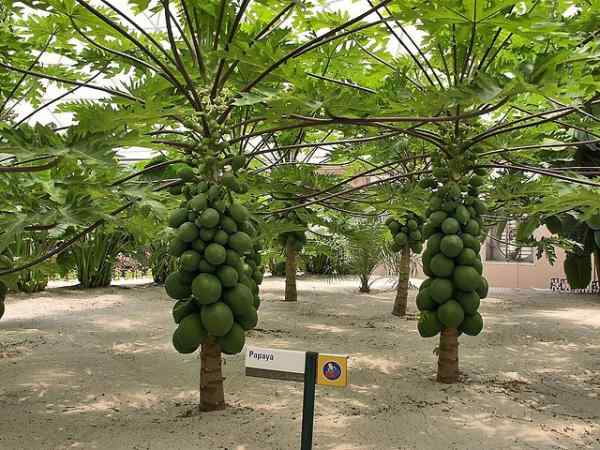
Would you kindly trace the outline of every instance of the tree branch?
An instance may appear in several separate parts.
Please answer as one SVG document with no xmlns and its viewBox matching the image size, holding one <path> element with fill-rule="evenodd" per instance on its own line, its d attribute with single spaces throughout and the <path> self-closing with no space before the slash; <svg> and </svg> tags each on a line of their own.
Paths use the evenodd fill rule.
<svg viewBox="0 0 600 450">
<path fill-rule="evenodd" d="M 86 235 L 106 222 L 106 218 L 101 218 L 75 235 L 75 236 L 62 243 L 49 252 L 31 261 L 20 266 L 14 267 L 8 270 L 0 271 L 0 276 L 12 274 L 29 268 L 41 263 L 66 250 Z M 131 200 L 107 214 L 111 216 L 115 216 L 124 211 L 136 203 L 137 200 Z M 172 181 L 153 189 L 153 192 L 157 192 L 182 183 L 178 180 L 176 181 Z"/>
<path fill-rule="evenodd" d="M 157 74 L 161 75 L 169 81 L 170 81 L 167 75 L 162 73 L 161 69 L 148 63 L 147 62 L 128 54 L 117 50 L 111 49 L 102 45 L 88 37 L 76 24 L 72 17 L 69 17 L 71 23 L 76 32 L 86 41 L 92 45 L 107 53 L 115 55 L 126 59 L 132 63 L 137 66 L 141 66 L 151 70 Z"/>
<path fill-rule="evenodd" d="M 315 118 L 294 114 L 289 117 L 309 122 L 317 122 L 334 120 L 337 123 L 341 124 L 345 123 L 358 124 L 363 124 L 379 122 L 399 123 L 406 122 L 417 122 L 422 124 L 431 123 L 449 122 L 477 117 L 492 112 L 505 104 L 510 99 L 507 97 L 496 104 L 484 109 L 472 111 L 452 116 L 432 116 L 428 117 L 408 116 L 401 116 L 353 118 L 346 117 L 334 116 L 330 119 Z"/>
<path fill-rule="evenodd" d="M 110 8 L 132 25 L 156 47 L 171 63 L 175 65 L 175 61 L 173 59 L 165 49 L 161 46 L 159 42 L 155 39 L 142 27 L 134 20 L 132 19 L 123 12 L 106 0 L 99 0 L 104 4 Z M 106 16 L 102 15 L 99 11 L 89 5 L 83 4 L 81 0 L 75 0 L 84 6 L 91 12 L 102 20 L 105 21 L 102 17 L 103 17 L 109 20 Z M 147 47 L 144 47 L 152 56 L 153 59 L 158 59 L 151 53 Z M 126 34 L 130 37 L 129 33 Z"/>
<path fill-rule="evenodd" d="M 561 147 L 568 147 L 581 145 L 596 144 L 600 143 L 600 139 L 596 139 L 594 140 L 578 141 L 547 144 L 536 144 L 512 147 L 490 151 L 479 154 L 480 157 L 514 151 L 534 149 L 539 149 Z"/>
<path fill-rule="evenodd" d="M 174 25 L 178 32 L 186 47 L 190 53 L 194 65 L 197 61 L 197 56 L 195 52 L 195 49 L 190 42 L 186 35 L 182 26 L 179 22 L 178 18 L 167 9 L 169 15 L 171 19 L 172 24 Z M 179 3 L 183 5 L 182 0 Z"/>
<path fill-rule="evenodd" d="M 416 49 L 419 54 L 422 58 L 436 79 L 440 87 L 444 90 L 444 87 L 436 72 L 434 68 L 425 54 L 422 50 L 420 46 L 416 43 L 410 34 L 406 30 L 401 23 L 394 19 L 394 22 L 401 30 L 407 37 L 411 43 Z M 385 9 L 391 17 L 393 15 L 386 6 Z"/>
<path fill-rule="evenodd" d="M 405 178 L 409 178 L 416 175 L 421 175 L 430 174 L 432 170 L 428 170 L 424 171 L 418 171 L 377 180 L 358 186 L 351 188 L 317 199 L 311 200 L 301 204 L 277 210 L 271 211 L 271 214 L 277 214 L 301 208 L 333 198 L 370 187 L 395 181 Z"/>
<path fill-rule="evenodd" d="M 480 69 L 477 69 L 484 72 L 486 71 L 488 67 L 492 64 L 494 60 L 510 39 L 514 33 L 510 32 L 504 40 L 498 47 L 495 52 L 490 58 L 486 65 Z"/>
<path fill-rule="evenodd" d="M 229 50 L 229 47 L 237 30 L 237 28 L 250 1 L 251 0 L 243 0 L 243 1 L 235 17 L 230 31 L 225 44 L 225 50 L 226 54 Z M 220 86 L 222 86 L 221 80 L 221 76 L 223 69 L 225 65 L 225 56 L 222 56 L 219 61 L 217 70 L 213 82 L 213 86 L 211 90 L 211 99 L 215 98 L 219 91 Z"/>
<path fill-rule="evenodd" d="M 135 37 L 122 27 L 83 0 L 75 0 L 82 6 L 102 21 L 108 25 L 136 46 L 161 68 L 171 81 L 171 84 L 185 96 L 187 97 L 191 104 L 193 104 L 193 100 L 188 94 L 183 85 L 177 79 L 171 70 L 155 55 Z M 166 55 L 168 59 L 176 65 L 171 56 L 153 38 L 126 15 L 118 9 L 105 0 L 100 0 L 107 5 L 121 16 L 134 25 L 145 36 L 160 49 L 161 52 Z"/>
<path fill-rule="evenodd" d="M 190 34 L 194 48 L 196 58 L 199 68 L 200 72 L 204 79 L 206 79 L 207 75 L 206 67 L 197 34 L 197 30 L 195 30 L 194 25 L 188 10 L 185 0 L 180 0 L 184 14 L 185 18 Z"/>
<path fill-rule="evenodd" d="M 167 34 L 175 60 L 175 64 L 181 74 L 186 82 L 188 90 L 191 92 L 192 98 L 192 105 L 196 111 L 202 109 L 202 104 L 194 87 L 193 82 L 182 60 L 173 34 L 171 18 L 172 18 L 169 8 L 168 3 L 169 0 L 162 0 L 163 6 L 165 10 L 165 17 L 167 32 Z"/>
<path fill-rule="evenodd" d="M 587 179 L 582 179 L 564 176 L 554 172 L 534 167 L 514 164 L 497 163 L 493 164 L 483 164 L 476 167 L 489 168 L 500 168 L 524 172 L 528 172 L 550 177 L 576 184 L 580 184 L 595 187 L 600 187 L 600 183 L 596 183 Z"/>
<path fill-rule="evenodd" d="M 138 102 L 143 104 L 144 100 L 132 96 L 124 92 L 87 83 L 62 78 L 18 68 L 0 62 L 0 67 L 17 72 L 26 74 L 35 77 L 70 85 L 73 85 L 101 91 L 115 96 L 125 98 L 132 101 Z"/>
<path fill-rule="evenodd" d="M 473 21 L 471 35 L 468 48 L 463 62 L 463 67 L 461 71 L 460 79 L 461 83 L 466 75 L 467 77 L 467 70 L 469 67 L 469 62 L 474 45 L 477 27 L 476 29 L 477 22 L 476 19 L 477 4 L 477 0 L 473 0 Z"/>
<path fill-rule="evenodd" d="M 44 171 L 50 169 L 54 167 L 58 164 L 59 157 L 53 157 L 54 159 L 45 164 L 37 166 L 0 166 L 0 173 L 30 173 Z"/>
<path fill-rule="evenodd" d="M 106 219 L 103 218 L 98 220 L 91 225 L 87 227 L 70 239 L 64 242 L 45 254 L 25 264 L 6 270 L 0 271 L 0 276 L 11 274 L 30 268 L 64 251 L 70 247 L 84 236 L 105 223 Z M 124 205 L 110 212 L 109 215 L 114 216 L 127 209 L 135 203 L 134 201 L 129 201 Z"/>
<path fill-rule="evenodd" d="M 213 50 L 217 50 L 218 48 L 223 20 L 224 16 L 225 8 L 227 1 L 225 0 L 221 0 L 217 22 L 217 25 L 215 31 L 215 37 L 213 43 Z"/>
<path fill-rule="evenodd" d="M 362 138 L 356 138 L 333 141 L 325 142 L 311 143 L 293 144 L 275 147 L 269 150 L 273 152 L 286 150 L 291 149 L 295 149 L 311 147 L 317 147 L 317 148 L 326 146 L 346 144 L 351 144 L 369 142 L 396 136 L 401 132 L 392 132 L 384 134 Z"/>
<path fill-rule="evenodd" d="M 4 111 L 5 107 L 15 94 L 28 75 L 27 73 L 22 73 L 22 75 L 9 93 L 0 107 L 0 114 Z M 34 60 L 29 66 L 27 70 L 29 71 L 33 69 L 37 64 L 41 58 L 45 53 L 49 46 L 57 31 L 53 31 L 50 36 L 46 43 L 42 49 Z"/>
<path fill-rule="evenodd" d="M 477 143 L 494 136 L 512 131 L 537 125 L 558 119 L 571 114 L 577 111 L 579 107 L 562 107 L 533 114 L 529 114 L 526 116 L 516 120 L 495 126 L 469 140 L 467 148 Z M 512 125 L 533 119 L 538 117 L 544 117 L 543 119 L 532 123 L 518 126 L 512 126 Z M 587 104 L 595 104 L 600 103 L 600 99 L 589 101 Z M 545 117 L 549 114 L 557 114 L 552 117 Z"/>
<path fill-rule="evenodd" d="M 305 72 L 305 74 L 311 77 L 343 86 L 359 90 L 360 91 L 372 94 L 376 94 L 378 92 L 374 90 L 369 88 L 368 88 L 355 84 L 339 80 L 311 73 L 312 72 Z"/>
<path fill-rule="evenodd" d="M 156 144 L 160 144 L 182 149 L 189 150 L 193 150 L 197 147 L 194 145 L 182 142 L 165 140 L 153 140 L 152 143 Z"/>
<path fill-rule="evenodd" d="M 404 42 L 400 36 L 396 32 L 389 23 L 390 22 L 386 21 L 385 22 L 386 27 L 390 33 L 406 51 L 417 66 L 425 76 L 432 87 L 435 87 L 435 83 L 419 60 L 416 57 L 408 46 Z M 380 11 L 377 10 L 376 13 L 381 20 L 384 20 L 384 18 Z M 401 30 L 405 33 L 404 29 L 399 24 L 396 20 L 392 21 L 397 25 L 395 26 L 400 26 Z M 370 6 L 373 7 L 373 3 L 371 0 L 367 0 Z M 386 6 L 385 10 L 391 15 L 391 13 Z"/>
<path fill-rule="evenodd" d="M 375 172 L 397 164 L 401 162 L 406 162 L 424 158 L 421 156 L 414 156 L 393 161 L 382 165 L 376 166 L 368 170 L 359 173 L 340 182 L 326 188 L 320 191 L 315 192 L 310 194 L 298 197 L 302 200 L 306 199 L 329 192 L 333 189 L 340 187 L 358 179 L 371 175 Z"/>
<path fill-rule="evenodd" d="M 253 39 L 249 42 L 248 47 L 252 47 L 259 39 L 261 39 L 269 33 L 274 25 L 280 21 L 296 4 L 296 0 L 293 0 L 277 14 L 269 22 Z M 222 89 L 226 82 L 237 67 L 239 63 L 239 60 L 234 60 L 230 65 L 227 70 L 223 75 L 220 80 L 219 85 L 219 89 Z"/>
<path fill-rule="evenodd" d="M 181 159 L 176 159 L 178 160 L 173 160 L 160 163 L 152 165 L 134 173 L 128 175 L 117 180 L 110 184 L 110 187 L 114 187 L 123 183 L 129 180 L 144 174 L 172 165 L 180 163 L 184 163 L 185 161 Z"/>
</svg>

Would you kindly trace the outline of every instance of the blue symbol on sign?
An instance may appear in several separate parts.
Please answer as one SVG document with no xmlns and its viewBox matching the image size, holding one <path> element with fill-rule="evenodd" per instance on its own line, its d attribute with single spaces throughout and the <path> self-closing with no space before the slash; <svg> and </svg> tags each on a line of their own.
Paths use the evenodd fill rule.
<svg viewBox="0 0 600 450">
<path fill-rule="evenodd" d="M 342 374 L 342 370 L 340 366 L 337 362 L 333 361 L 329 361 L 324 364 L 323 370 L 323 374 L 328 380 L 333 381 L 337 380 Z"/>
</svg>

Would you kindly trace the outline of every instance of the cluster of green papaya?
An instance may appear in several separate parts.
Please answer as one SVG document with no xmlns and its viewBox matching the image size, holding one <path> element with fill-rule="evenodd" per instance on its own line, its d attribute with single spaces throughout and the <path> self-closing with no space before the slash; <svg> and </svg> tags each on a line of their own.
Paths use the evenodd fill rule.
<svg viewBox="0 0 600 450">
<path fill-rule="evenodd" d="M 261 246 L 247 208 L 233 199 L 229 182 L 223 183 L 224 176 L 219 183 L 195 182 L 186 185 L 183 190 L 186 200 L 172 213 L 168 225 L 176 230 L 170 244 L 169 253 L 178 258 L 178 270 L 170 274 L 165 281 L 167 295 L 178 300 L 173 309 L 173 317 L 178 326 L 173 335 L 173 346 L 181 353 L 193 353 L 206 339 L 214 339 L 225 354 L 240 353 L 245 343 L 245 332 L 255 327 L 258 319 L 257 310 L 260 304 L 259 287 L 263 279 L 264 269 L 261 263 Z"/>
<path fill-rule="evenodd" d="M 387 218 L 385 222 L 393 237 L 393 242 L 391 247 L 394 252 L 399 252 L 403 248 L 408 245 L 411 250 L 416 254 L 420 254 L 423 248 L 423 240 L 422 231 L 423 221 L 421 217 L 413 213 L 409 213 L 404 218 L 402 224 L 399 220 L 392 217 Z"/>
<path fill-rule="evenodd" d="M 210 157 L 206 158 L 199 168 L 195 169 L 191 167 L 187 166 L 179 170 L 177 174 L 183 183 L 174 186 L 170 188 L 169 192 L 174 195 L 178 195 L 183 194 L 187 197 L 195 195 L 198 189 L 195 181 L 197 178 L 197 173 L 211 173 L 222 170 L 226 165 L 230 165 L 232 170 L 224 173 L 221 178 L 220 182 L 222 186 L 235 193 L 242 194 L 248 192 L 248 184 L 237 179 L 236 173 L 244 167 L 246 160 L 245 155 L 237 155 L 229 158 L 218 158 Z M 197 161 L 192 158 L 187 158 L 191 161 Z"/>
<path fill-rule="evenodd" d="M 426 222 L 423 226 L 423 234 L 427 241 L 426 248 L 422 255 L 423 270 L 428 277 L 421 285 L 417 297 L 417 306 L 421 312 L 418 324 L 418 330 L 422 337 L 433 337 L 445 329 L 456 329 L 461 333 L 473 336 L 478 335 L 483 327 L 483 320 L 478 311 L 480 300 L 486 297 L 488 292 L 488 281 L 482 276 L 483 266 L 479 253 L 481 245 L 482 227 L 482 215 L 486 213 L 486 206 L 479 198 L 479 188 L 483 182 L 484 171 L 476 172 L 470 176 L 464 175 L 456 182 L 455 178 L 429 179 L 426 184 L 436 191 L 431 199 Z"/>
<path fill-rule="evenodd" d="M 572 289 L 586 289 L 592 281 L 592 253 L 596 251 L 600 251 L 600 214 L 595 215 L 587 220 L 581 220 L 569 213 L 565 213 L 560 215 L 554 215 L 546 217 L 544 221 L 546 226 L 551 233 L 560 235 L 576 242 L 582 244 L 581 248 L 567 253 L 563 266 L 566 277 L 569 284 Z"/>
<path fill-rule="evenodd" d="M 281 233 L 279 234 L 277 239 L 279 244 L 282 248 L 286 248 L 288 244 L 292 245 L 295 250 L 299 252 L 303 249 L 306 244 L 307 237 L 306 236 L 306 232 L 308 229 L 308 224 L 305 219 L 294 211 L 290 211 L 285 216 L 280 218 L 281 224 L 292 224 L 302 228 L 301 230 L 290 231 Z"/>
<path fill-rule="evenodd" d="M 3 316 L 5 311 L 5 307 L 4 303 L 8 289 L 6 285 L 6 284 L 1 281 L 0 282 L 0 320 Z"/>
</svg>

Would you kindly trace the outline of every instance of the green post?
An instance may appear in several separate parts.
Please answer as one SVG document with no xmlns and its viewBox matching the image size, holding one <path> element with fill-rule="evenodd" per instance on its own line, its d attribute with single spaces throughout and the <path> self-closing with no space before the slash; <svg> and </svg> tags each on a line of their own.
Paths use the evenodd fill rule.
<svg viewBox="0 0 600 450">
<path fill-rule="evenodd" d="M 314 352 L 306 352 L 304 382 L 303 405 L 302 425 L 301 444 L 301 450 L 312 450 L 312 441 L 314 417 L 315 395 L 316 376 L 318 353 Z"/>
</svg>

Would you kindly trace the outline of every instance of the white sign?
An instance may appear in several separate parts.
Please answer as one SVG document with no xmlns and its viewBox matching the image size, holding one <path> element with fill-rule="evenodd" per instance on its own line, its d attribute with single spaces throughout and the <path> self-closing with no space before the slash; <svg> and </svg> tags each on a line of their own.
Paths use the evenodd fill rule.
<svg viewBox="0 0 600 450">
<path fill-rule="evenodd" d="M 266 378 L 303 381 L 306 361 L 306 353 L 302 351 L 295 351 L 247 346 L 245 350 L 245 359 L 246 375 L 251 376 Z"/>
</svg>

